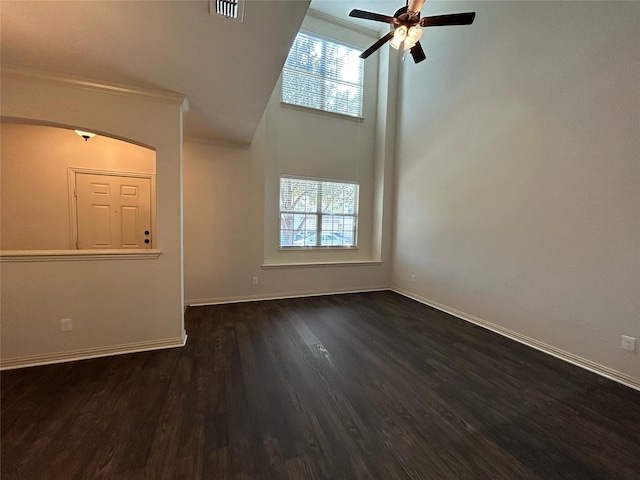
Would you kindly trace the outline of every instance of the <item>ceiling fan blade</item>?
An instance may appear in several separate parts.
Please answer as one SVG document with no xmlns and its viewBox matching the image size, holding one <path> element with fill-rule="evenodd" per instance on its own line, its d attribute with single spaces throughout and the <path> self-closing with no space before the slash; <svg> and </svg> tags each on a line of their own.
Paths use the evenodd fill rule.
<svg viewBox="0 0 640 480">
<path fill-rule="evenodd" d="M 411 48 L 410 52 L 412 56 L 415 63 L 419 63 L 426 59 L 426 56 L 424 51 L 420 43 L 421 42 L 417 42 L 415 46 Z"/>
<path fill-rule="evenodd" d="M 462 25 L 468 25 L 473 23 L 476 13 L 474 12 L 462 13 L 452 14 L 424 17 L 420 19 L 419 25 L 423 27 L 439 26 Z"/>
<path fill-rule="evenodd" d="M 393 32 L 390 32 L 376 42 L 361 54 L 359 57 L 365 59 L 378 49 L 387 42 L 393 37 Z"/>
<path fill-rule="evenodd" d="M 353 9 L 349 14 L 350 17 L 359 18 L 376 21 L 387 23 L 392 23 L 393 17 L 372 12 L 369 12 L 357 9 Z"/>
<path fill-rule="evenodd" d="M 410 11 L 415 12 L 419 12 L 422 7 L 426 1 L 427 0 L 411 0 L 408 5 L 408 6 L 407 10 Z"/>
</svg>

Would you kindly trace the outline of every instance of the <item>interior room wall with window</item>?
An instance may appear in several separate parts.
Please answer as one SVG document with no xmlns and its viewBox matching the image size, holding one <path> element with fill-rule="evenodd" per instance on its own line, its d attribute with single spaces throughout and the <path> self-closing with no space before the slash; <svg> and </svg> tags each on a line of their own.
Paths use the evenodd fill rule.
<svg viewBox="0 0 640 480">
<path fill-rule="evenodd" d="M 384 178 L 384 167 L 389 171 L 391 158 L 382 158 L 385 143 L 377 143 L 377 132 L 385 126 L 386 118 L 378 119 L 380 109 L 386 110 L 386 104 L 378 108 L 378 66 L 375 60 L 366 64 L 363 121 L 281 105 L 281 81 L 277 83 L 251 147 L 247 149 L 185 142 L 184 194 L 185 290 L 186 303 L 192 303 L 357 290 L 387 287 L 389 277 L 390 217 L 382 217 L 382 208 L 390 209 L 392 199 L 388 189 L 390 177 Z M 303 249 L 285 251 L 279 248 L 279 188 L 281 175 L 355 181 L 360 185 L 358 247 L 354 249 Z M 375 32 L 354 31 L 326 19 L 312 11 L 305 19 L 302 30 L 362 48 L 375 41 Z M 387 95 L 390 88 L 387 81 L 381 102 L 396 102 Z M 253 285 L 253 277 L 258 277 L 258 285 Z M 384 242 L 380 241 L 384 229 Z"/>
<path fill-rule="evenodd" d="M 396 188 L 393 286 L 413 296 L 431 302 L 630 376 L 640 380 L 640 355 L 620 348 L 621 334 L 640 338 L 640 134 L 640 94 L 639 5 L 633 2 L 478 2 L 430 3 L 430 15 L 455 11 L 478 11 L 474 26 L 425 32 L 424 44 L 427 56 L 423 69 L 406 63 L 402 74 Z"/>
<path fill-rule="evenodd" d="M 326 115 L 310 109 L 295 108 L 289 104 L 280 102 L 280 93 L 283 75 L 277 84 L 266 112 L 267 144 L 267 155 L 272 160 L 266 165 L 265 228 L 264 254 L 266 263 L 295 263 L 304 261 L 341 260 L 371 260 L 372 221 L 373 217 L 374 176 L 378 67 L 377 57 L 363 63 L 365 80 L 362 95 L 362 121 L 347 115 Z M 355 182 L 359 185 L 359 196 L 357 249 L 332 249 L 328 251 L 309 249 L 279 249 L 279 215 L 272 205 L 279 205 L 280 176 L 296 176 Z M 327 22 L 316 16 L 307 15 L 300 32 L 327 38 L 347 45 L 365 47 L 374 37 Z"/>
<path fill-rule="evenodd" d="M 2 212 L 2 228 L 0 232 L 0 245 L 2 250 L 65 250 L 75 248 L 75 239 L 71 238 L 68 168 L 155 174 L 155 153 L 152 149 L 100 135 L 86 142 L 72 130 L 41 125 L 2 123 L 0 178 L 1 182 L 0 201 Z"/>
<path fill-rule="evenodd" d="M 0 260 L 0 315 L 2 319 L 1 362 L 3 367 L 72 359 L 79 357 L 182 345 L 185 339 L 183 325 L 181 200 L 182 112 L 183 97 L 179 95 L 157 98 L 155 92 L 146 90 L 141 95 L 113 90 L 96 82 L 89 88 L 69 77 L 13 68 L 3 65 L 1 105 L 4 118 L 11 121 L 72 127 L 103 133 L 154 148 L 156 153 L 157 193 L 157 248 L 162 252 L 157 258 L 133 260 L 121 257 L 116 260 L 56 257 L 55 251 L 40 258 L 21 259 L 2 256 Z M 73 331 L 61 332 L 61 319 L 73 319 Z M 13 128 L 3 129 L 3 164 L 5 159 L 4 145 Z M 50 145 L 34 145 L 32 149 L 45 153 Z M 88 146 L 77 136 L 78 149 Z M 24 169 L 34 168 L 24 158 Z"/>
</svg>

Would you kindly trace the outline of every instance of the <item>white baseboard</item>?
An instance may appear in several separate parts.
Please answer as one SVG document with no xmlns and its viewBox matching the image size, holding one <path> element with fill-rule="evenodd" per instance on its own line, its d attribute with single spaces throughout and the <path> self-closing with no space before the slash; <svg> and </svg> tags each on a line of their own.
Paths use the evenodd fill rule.
<svg viewBox="0 0 640 480">
<path fill-rule="evenodd" d="M 184 336 L 159 340 L 142 342 L 138 342 L 120 345 L 93 348 L 39 355 L 9 358 L 0 360 L 0 370 L 6 370 L 65 362 L 132 353 L 154 350 L 181 347 L 185 345 L 187 340 L 186 333 Z"/>
<path fill-rule="evenodd" d="M 523 344 L 570 363 L 629 387 L 640 391 L 640 380 L 602 365 L 596 363 L 560 349 L 492 323 L 443 304 L 434 301 L 409 292 L 397 287 L 392 287 L 391 290 L 397 293 L 432 307 L 461 319 L 477 325 Z"/>
<path fill-rule="evenodd" d="M 271 295 L 256 295 L 225 297 L 221 297 L 206 299 L 197 299 L 185 301 L 185 304 L 189 306 L 201 306 L 258 301 L 273 300 L 293 298 L 308 297 L 330 295 L 356 293 L 360 293 L 389 290 L 390 286 L 375 286 L 361 289 L 328 290 L 319 290 L 273 294 Z"/>
</svg>

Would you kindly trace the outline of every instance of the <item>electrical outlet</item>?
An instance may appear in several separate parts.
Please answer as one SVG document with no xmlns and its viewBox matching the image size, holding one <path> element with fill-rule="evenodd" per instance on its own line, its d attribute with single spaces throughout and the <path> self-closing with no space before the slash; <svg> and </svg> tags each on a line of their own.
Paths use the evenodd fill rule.
<svg viewBox="0 0 640 480">
<path fill-rule="evenodd" d="M 252 279 L 252 283 L 253 285 L 257 285 L 258 283 L 258 277 L 253 277 Z"/>
<path fill-rule="evenodd" d="M 63 332 L 67 332 L 72 331 L 72 319 L 68 318 L 64 319 L 61 319 L 61 331 Z"/>
<path fill-rule="evenodd" d="M 416 277 L 415 275 L 411 275 L 410 280 L 411 278 L 411 282 L 415 282 Z"/>
<path fill-rule="evenodd" d="M 621 348 L 627 350 L 631 351 L 635 351 L 636 342 L 636 338 L 628 336 L 623 335 L 622 338 L 621 344 Z"/>
</svg>

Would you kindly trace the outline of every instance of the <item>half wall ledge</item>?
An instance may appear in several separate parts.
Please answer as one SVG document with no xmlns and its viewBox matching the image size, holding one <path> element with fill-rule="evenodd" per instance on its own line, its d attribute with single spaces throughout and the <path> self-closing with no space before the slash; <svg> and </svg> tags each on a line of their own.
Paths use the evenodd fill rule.
<svg viewBox="0 0 640 480">
<path fill-rule="evenodd" d="M 71 261 L 92 261 L 115 260 L 149 260 L 158 259 L 162 253 L 162 250 L 152 249 L 147 250 L 133 249 L 104 250 L 98 249 L 93 250 L 10 250 L 0 251 L 0 263 L 25 262 L 48 262 Z"/>
</svg>

